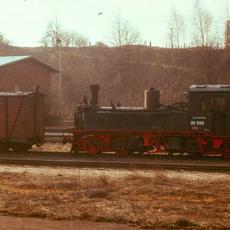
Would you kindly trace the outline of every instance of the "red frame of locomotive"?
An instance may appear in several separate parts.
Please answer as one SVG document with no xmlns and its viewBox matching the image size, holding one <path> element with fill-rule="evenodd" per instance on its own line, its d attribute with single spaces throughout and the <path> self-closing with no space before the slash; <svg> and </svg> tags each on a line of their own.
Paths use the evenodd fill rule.
<svg viewBox="0 0 230 230">
<path fill-rule="evenodd" d="M 89 130 L 73 129 L 69 131 L 73 134 L 69 141 L 72 143 L 72 148 L 78 152 L 86 152 L 89 154 L 94 155 L 98 153 L 107 152 L 114 152 L 118 154 L 123 155 L 128 154 L 129 152 L 125 144 L 119 148 L 113 148 L 113 140 L 127 140 L 131 137 L 135 136 L 139 137 L 143 139 L 143 145 L 146 150 L 145 152 L 151 154 L 156 154 L 163 153 L 167 152 L 166 141 L 169 138 L 175 137 L 182 138 L 186 141 L 186 145 L 183 153 L 191 153 L 192 156 L 194 153 L 189 151 L 189 146 L 194 145 L 196 146 L 196 151 L 193 155 L 199 155 L 203 156 L 208 155 L 220 155 L 229 159 L 230 155 L 230 136 L 214 136 L 208 132 L 182 131 L 175 132 L 167 131 L 169 132 L 139 131 L 133 131 L 101 130 Z"/>
</svg>

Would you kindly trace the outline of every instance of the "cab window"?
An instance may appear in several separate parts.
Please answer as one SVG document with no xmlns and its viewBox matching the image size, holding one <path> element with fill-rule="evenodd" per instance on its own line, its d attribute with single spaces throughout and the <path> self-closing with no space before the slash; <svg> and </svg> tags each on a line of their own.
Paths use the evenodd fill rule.
<svg viewBox="0 0 230 230">
<path fill-rule="evenodd" d="M 207 99 L 202 99 L 200 105 L 201 112 L 202 111 L 209 111 L 211 106 L 210 101 Z"/>
<path fill-rule="evenodd" d="M 223 111 L 225 110 L 226 102 L 226 101 L 224 97 L 215 97 L 213 98 L 212 99 L 212 106 L 213 110 Z"/>
</svg>

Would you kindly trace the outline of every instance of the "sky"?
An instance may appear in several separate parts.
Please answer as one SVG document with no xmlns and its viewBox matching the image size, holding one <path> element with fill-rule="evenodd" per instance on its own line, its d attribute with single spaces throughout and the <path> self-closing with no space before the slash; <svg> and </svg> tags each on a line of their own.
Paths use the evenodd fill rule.
<svg viewBox="0 0 230 230">
<path fill-rule="evenodd" d="M 66 29 L 76 31 L 89 39 L 92 44 L 99 41 L 109 44 L 111 27 L 114 15 L 119 13 L 123 18 L 127 19 L 132 26 L 140 32 L 142 40 L 147 42 L 151 41 L 152 45 L 157 46 L 165 47 L 169 41 L 167 35 L 169 26 L 170 16 L 173 6 L 176 11 L 183 16 L 186 23 L 187 31 L 191 30 L 191 21 L 194 3 L 194 0 L 0 0 L 0 32 L 9 40 L 12 45 L 32 47 L 37 46 L 41 46 L 41 39 L 49 22 L 56 20 Z M 228 7 L 230 11 L 230 0 L 200 0 L 201 6 L 210 12 L 214 19 L 216 27 L 221 36 L 224 34 L 224 24 L 229 15 Z M 188 34 L 185 41 L 189 42 Z M 104 14 L 99 14 L 101 12 Z"/>
</svg>

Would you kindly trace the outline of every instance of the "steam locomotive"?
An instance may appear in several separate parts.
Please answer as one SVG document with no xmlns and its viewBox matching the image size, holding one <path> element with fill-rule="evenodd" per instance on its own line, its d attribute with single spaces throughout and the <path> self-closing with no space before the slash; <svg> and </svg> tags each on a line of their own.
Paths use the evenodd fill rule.
<svg viewBox="0 0 230 230">
<path fill-rule="evenodd" d="M 226 157 L 230 157 L 230 85 L 191 85 L 186 93 L 187 100 L 186 104 L 181 102 L 170 106 L 165 106 L 160 104 L 160 93 L 157 89 L 151 88 L 145 91 L 144 107 L 124 107 L 113 104 L 109 107 L 102 107 L 98 105 L 99 85 L 90 85 L 90 103 L 85 97 L 75 110 L 75 125 L 72 131 L 72 152 L 86 152 L 90 154 L 95 154 L 103 152 L 115 152 L 116 154 L 161 153 L 165 153 L 172 154 L 176 153 L 196 156 L 213 155 L 217 154 Z"/>
</svg>

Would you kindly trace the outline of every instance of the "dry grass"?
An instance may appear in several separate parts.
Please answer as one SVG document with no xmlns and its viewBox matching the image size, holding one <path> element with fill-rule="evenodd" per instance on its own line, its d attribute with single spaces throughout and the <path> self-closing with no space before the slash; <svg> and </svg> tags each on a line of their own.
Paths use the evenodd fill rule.
<svg viewBox="0 0 230 230">
<path fill-rule="evenodd" d="M 57 143 L 47 142 L 43 144 L 44 145 L 38 146 L 34 145 L 31 150 L 31 151 L 48 152 L 55 152 L 53 153 L 60 152 L 67 152 L 69 153 L 71 149 L 71 144 L 67 143 L 68 144 Z"/>
<path fill-rule="evenodd" d="M 78 175 L 74 177 L 64 176 L 60 175 L 56 176 L 36 176 L 26 173 L 22 174 L 10 173 L 0 173 L 0 213 L 5 215 L 43 217 L 53 219 L 72 219 L 76 218 L 80 219 L 96 221 L 105 221 L 130 224 L 146 229 L 150 228 L 155 229 L 163 228 L 168 229 L 230 229 L 230 180 L 193 181 L 177 178 L 170 178 L 165 175 L 160 173 L 152 177 L 145 177 L 135 174 L 123 178 L 115 179 L 106 176 L 90 177 L 81 177 Z"/>
</svg>

